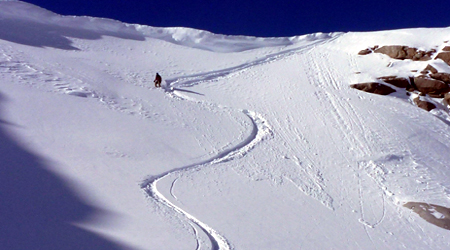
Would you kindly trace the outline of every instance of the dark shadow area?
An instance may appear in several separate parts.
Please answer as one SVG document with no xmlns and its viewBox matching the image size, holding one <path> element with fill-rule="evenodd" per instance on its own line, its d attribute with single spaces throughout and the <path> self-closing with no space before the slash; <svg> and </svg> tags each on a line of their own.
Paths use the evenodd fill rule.
<svg viewBox="0 0 450 250">
<path fill-rule="evenodd" d="M 438 116 L 434 116 L 437 118 L 447 125 L 450 126 L 450 121 L 447 120 Z"/>
<path fill-rule="evenodd" d="M 42 158 L 19 145 L 7 132 L 6 127 L 15 125 L 0 118 L 0 249 L 17 250 L 31 249 L 38 250 L 75 250 L 86 249 L 107 250 L 124 249 L 125 247 L 113 242 L 98 235 L 75 226 L 71 223 L 86 221 L 97 218 L 106 213 L 84 202 L 64 183 L 63 179 L 49 171 L 48 163 Z M 4 98 L 0 93 L 0 107 L 4 102 Z"/>
<path fill-rule="evenodd" d="M 0 39 L 20 44 L 38 47 L 49 47 L 66 50 L 80 50 L 73 46 L 73 42 L 68 38 L 75 38 L 91 40 L 97 40 L 102 38 L 102 36 L 112 36 L 124 39 L 129 39 L 133 40 L 144 41 L 145 37 L 137 32 L 131 33 L 129 30 L 121 32 L 120 29 L 120 23 L 111 23 L 110 26 L 118 25 L 116 26 L 117 32 L 99 29 L 95 31 L 87 29 L 67 27 L 17 19 L 0 19 Z M 114 22 L 109 20 L 102 20 L 105 22 Z"/>
</svg>

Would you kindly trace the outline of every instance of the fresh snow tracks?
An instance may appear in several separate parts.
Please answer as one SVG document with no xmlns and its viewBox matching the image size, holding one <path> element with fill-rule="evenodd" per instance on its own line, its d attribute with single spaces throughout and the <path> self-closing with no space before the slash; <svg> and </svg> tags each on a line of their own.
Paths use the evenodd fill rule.
<svg viewBox="0 0 450 250">
<path fill-rule="evenodd" d="M 236 159 L 244 156 L 256 146 L 260 142 L 267 138 L 272 136 L 272 130 L 262 115 L 250 110 L 235 110 L 215 104 L 197 100 L 183 94 L 183 93 L 200 94 L 198 93 L 177 88 L 178 87 L 190 87 L 202 83 L 230 77 L 235 74 L 263 64 L 271 63 L 307 50 L 314 48 L 317 43 L 329 42 L 330 39 L 335 39 L 340 36 L 332 37 L 328 37 L 321 39 L 303 47 L 291 49 L 269 55 L 257 60 L 233 67 L 225 69 L 213 71 L 207 73 L 181 77 L 176 79 L 170 79 L 166 80 L 166 84 L 163 88 L 167 95 L 181 101 L 190 101 L 207 106 L 212 110 L 222 109 L 229 110 L 229 112 L 241 112 L 251 121 L 252 127 L 250 134 L 238 144 L 222 151 L 210 158 L 200 162 L 178 168 L 153 176 L 148 177 L 141 183 L 141 187 L 147 194 L 152 199 L 170 209 L 189 220 L 197 238 L 197 249 L 201 249 L 201 241 L 199 238 L 199 232 L 195 227 L 199 227 L 206 235 L 210 241 L 212 250 L 225 249 L 232 249 L 231 245 L 225 237 L 205 223 L 172 202 L 159 191 L 157 187 L 158 182 L 167 177 L 200 170 L 206 167 Z M 179 177 L 176 177 L 172 182 L 170 189 L 170 195 L 177 199 L 173 192 L 174 186 Z"/>
<path fill-rule="evenodd" d="M 202 162 L 174 169 L 171 170 L 156 176 L 152 176 L 146 179 L 141 185 L 141 186 L 150 197 L 159 203 L 171 209 L 177 213 L 185 217 L 204 232 L 211 241 L 211 249 L 231 249 L 231 245 L 225 238 L 212 228 L 195 217 L 174 204 L 161 193 L 157 188 L 157 183 L 164 178 L 170 176 L 192 171 L 197 171 L 205 167 L 232 160 L 238 157 L 242 157 L 254 147 L 258 143 L 271 134 L 271 130 L 262 116 L 250 111 L 244 110 L 242 112 L 251 120 L 253 128 L 249 136 L 243 141 L 237 145 L 220 153 L 213 157 Z M 173 186 L 177 179 L 172 182 L 171 191 L 171 195 L 175 197 L 172 192 Z M 198 236 L 198 231 L 194 229 L 194 230 Z"/>
</svg>

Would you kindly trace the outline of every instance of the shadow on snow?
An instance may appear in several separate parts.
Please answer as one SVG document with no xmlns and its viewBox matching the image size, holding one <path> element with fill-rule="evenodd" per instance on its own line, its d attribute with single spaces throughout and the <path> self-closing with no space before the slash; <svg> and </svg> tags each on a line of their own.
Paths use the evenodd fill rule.
<svg viewBox="0 0 450 250">
<path fill-rule="evenodd" d="M 65 184 L 63 180 L 48 170 L 48 163 L 42 158 L 19 145 L 6 131 L 7 126 L 16 126 L 0 118 L 0 233 L 0 244 L 2 249 L 16 250 L 23 249 L 41 249 L 45 250 L 62 249 L 95 249 L 106 250 L 123 249 L 123 247 L 94 233 L 87 231 L 72 224 L 72 223 L 86 221 L 105 214 L 105 212 L 85 203 Z M 4 96 L 0 95 L 0 104 L 4 103 Z"/>
<path fill-rule="evenodd" d="M 66 50 L 81 50 L 74 46 L 72 41 L 68 38 L 75 38 L 91 40 L 99 40 L 105 35 L 134 40 L 144 41 L 145 37 L 137 33 L 123 32 L 118 31 L 116 32 L 105 30 L 102 31 L 98 30 L 80 29 L 36 22 L 34 21 L 11 19 L 0 19 L 0 39 L 20 44 L 37 47 L 49 47 Z"/>
</svg>

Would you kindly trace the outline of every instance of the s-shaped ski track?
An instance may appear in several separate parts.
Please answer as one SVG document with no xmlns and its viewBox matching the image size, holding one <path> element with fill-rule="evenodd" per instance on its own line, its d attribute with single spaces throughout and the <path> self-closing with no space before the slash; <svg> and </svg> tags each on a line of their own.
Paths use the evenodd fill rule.
<svg viewBox="0 0 450 250">
<path fill-rule="evenodd" d="M 164 205 L 187 218 L 192 223 L 200 228 L 208 237 L 211 242 L 212 248 L 210 249 L 217 250 L 222 249 L 227 250 L 232 249 L 227 240 L 215 230 L 195 217 L 174 204 L 161 193 L 157 190 L 157 183 L 164 178 L 173 175 L 185 172 L 198 170 L 205 167 L 232 160 L 238 157 L 242 157 L 252 149 L 257 144 L 265 138 L 271 133 L 266 121 L 262 117 L 255 113 L 244 110 L 243 113 L 252 121 L 252 130 L 249 136 L 243 141 L 234 147 L 226 150 L 213 157 L 202 162 L 174 169 L 163 173 L 159 175 L 148 177 L 141 185 L 141 186 L 149 196 L 157 202 Z"/>
<path fill-rule="evenodd" d="M 161 193 L 157 188 L 157 183 L 164 178 L 176 174 L 192 171 L 199 170 L 205 167 L 239 158 L 244 156 L 266 137 L 270 137 L 272 133 L 270 128 L 263 116 L 252 111 L 245 110 L 241 110 L 250 121 L 253 127 L 249 136 L 239 144 L 231 148 L 224 150 L 215 156 L 201 162 L 178 168 L 173 169 L 158 175 L 149 177 L 142 182 L 141 187 L 150 198 L 183 216 L 205 233 L 211 242 L 211 250 L 228 250 L 232 249 L 231 245 L 225 237 L 212 228 L 195 217 L 174 204 Z M 174 87 L 187 87 L 229 76 L 234 73 L 246 70 L 259 65 L 273 62 L 308 50 L 319 44 L 325 43 L 338 37 L 338 36 L 322 40 L 303 47 L 287 50 L 263 57 L 252 62 L 229 68 L 210 72 L 203 74 L 199 74 L 181 77 L 177 79 L 169 79 L 165 82 L 169 85 L 166 89 L 166 94 L 173 98 L 176 98 L 183 101 L 194 101 L 200 104 L 206 104 L 203 102 L 199 102 L 191 99 L 187 99 L 175 93 Z M 207 104 L 218 109 L 224 109 L 224 107 L 214 104 Z M 197 237 L 197 249 L 202 248 L 199 240 Z M 195 234 L 198 235 L 198 231 L 193 227 Z"/>
</svg>

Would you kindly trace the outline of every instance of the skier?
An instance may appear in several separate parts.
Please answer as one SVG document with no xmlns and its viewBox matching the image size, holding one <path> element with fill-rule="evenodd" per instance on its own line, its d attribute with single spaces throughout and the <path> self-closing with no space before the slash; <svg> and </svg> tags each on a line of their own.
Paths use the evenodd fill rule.
<svg viewBox="0 0 450 250">
<path fill-rule="evenodd" d="M 156 75 L 154 82 L 155 83 L 155 87 L 161 87 L 162 78 L 161 77 L 157 72 Z"/>
</svg>

